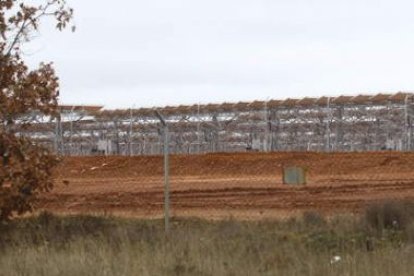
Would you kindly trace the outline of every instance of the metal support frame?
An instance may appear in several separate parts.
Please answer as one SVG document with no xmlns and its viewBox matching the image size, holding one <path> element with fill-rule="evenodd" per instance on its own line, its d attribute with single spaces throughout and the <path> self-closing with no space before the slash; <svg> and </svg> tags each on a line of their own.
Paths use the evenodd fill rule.
<svg viewBox="0 0 414 276">
<path fill-rule="evenodd" d="M 182 154 L 204 153 L 221 151 L 225 152 L 262 151 L 293 151 L 330 151 L 334 150 L 349 151 L 380 150 L 412 150 L 413 114 L 413 93 L 387 94 L 313 98 L 257 101 L 248 103 L 232 103 L 168 107 L 158 109 L 168 122 L 170 152 Z M 162 140 L 160 143 L 159 119 L 152 108 L 117 110 L 87 111 L 80 107 L 65 106 L 60 117 L 48 122 L 40 120 L 32 125 L 31 129 L 21 130 L 24 134 L 40 144 L 54 145 L 55 152 L 75 155 L 79 152 L 86 155 L 97 146 L 99 139 L 105 139 L 112 143 L 118 142 L 119 151 L 113 151 L 107 154 L 119 154 L 131 156 L 135 154 L 144 155 L 162 154 Z M 69 143 L 70 147 L 66 147 L 64 143 Z M 72 122 L 70 117 L 77 118 Z M 73 113 L 77 116 L 68 116 Z M 87 148 L 80 149 L 82 145 Z"/>
</svg>

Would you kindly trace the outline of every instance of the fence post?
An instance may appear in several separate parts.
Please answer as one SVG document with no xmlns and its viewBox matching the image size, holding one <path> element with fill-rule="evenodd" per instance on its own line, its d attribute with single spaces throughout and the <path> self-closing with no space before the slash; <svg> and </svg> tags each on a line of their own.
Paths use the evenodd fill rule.
<svg viewBox="0 0 414 276">
<path fill-rule="evenodd" d="M 133 113 L 132 108 L 130 108 L 130 112 L 129 130 L 128 140 L 129 144 L 129 156 L 133 156 L 133 145 L 132 141 L 133 129 Z"/>
<path fill-rule="evenodd" d="M 410 119 L 408 109 L 408 104 L 409 96 L 408 93 L 405 97 L 404 104 L 404 139 L 402 140 L 405 140 L 405 151 L 410 151 L 411 149 L 411 140 L 410 123 Z"/>
<path fill-rule="evenodd" d="M 165 229 L 165 233 L 168 234 L 169 232 L 169 221 L 170 203 L 169 180 L 169 133 L 168 126 L 166 121 L 162 115 L 158 110 L 155 110 L 155 114 L 159 119 L 163 127 L 164 145 L 164 211 Z"/>
<path fill-rule="evenodd" d="M 326 132 L 326 152 L 330 152 L 331 150 L 331 126 L 330 126 L 332 118 L 331 108 L 331 104 L 330 102 L 331 100 L 329 96 L 327 99 L 327 115 Z"/>
</svg>

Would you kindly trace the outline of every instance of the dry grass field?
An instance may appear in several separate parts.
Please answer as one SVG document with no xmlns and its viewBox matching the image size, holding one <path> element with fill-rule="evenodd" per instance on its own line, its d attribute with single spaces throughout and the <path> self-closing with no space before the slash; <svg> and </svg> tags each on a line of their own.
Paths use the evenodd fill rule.
<svg viewBox="0 0 414 276">
<path fill-rule="evenodd" d="M 79 216 L 70 216 L 60 217 L 45 213 L 39 216 L 14 221 L 0 226 L 0 275 L 8 276 L 21 275 L 193 275 L 384 275 L 412 275 L 412 259 L 414 255 L 414 208 L 411 203 L 387 203 L 371 207 L 360 216 L 335 216 L 327 220 L 316 213 L 307 212 L 301 217 L 282 221 L 272 220 L 256 221 L 224 220 L 216 221 L 197 219 L 174 219 L 171 231 L 167 237 L 164 233 L 162 220 L 144 220 L 109 217 Z"/>
</svg>

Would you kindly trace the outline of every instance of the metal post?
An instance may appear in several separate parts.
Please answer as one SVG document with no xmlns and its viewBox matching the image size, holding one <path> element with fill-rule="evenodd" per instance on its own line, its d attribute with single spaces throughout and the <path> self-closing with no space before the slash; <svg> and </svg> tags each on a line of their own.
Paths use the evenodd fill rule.
<svg viewBox="0 0 414 276">
<path fill-rule="evenodd" d="M 57 115 L 55 119 L 56 121 L 55 125 L 54 142 L 55 152 L 58 156 L 59 152 L 59 144 L 58 140 L 59 132 L 59 120 Z"/>
<path fill-rule="evenodd" d="M 411 150 L 411 137 L 409 129 L 409 123 L 408 104 L 408 100 L 409 96 L 407 94 L 404 101 L 404 115 L 405 125 L 405 129 L 404 133 L 405 139 L 404 139 L 406 144 L 405 146 L 405 150 L 407 151 Z"/>
<path fill-rule="evenodd" d="M 326 131 L 327 135 L 326 140 L 326 151 L 329 152 L 331 147 L 331 138 L 330 140 L 331 133 L 330 124 L 331 116 L 330 99 L 328 96 L 327 103 L 327 118 Z"/>
<path fill-rule="evenodd" d="M 200 112 L 200 103 L 198 103 L 197 112 L 197 143 L 197 153 L 200 154 L 201 152 L 201 135 L 200 130 L 201 132 L 200 123 L 201 125 Z"/>
<path fill-rule="evenodd" d="M 268 116 L 268 108 L 267 104 L 268 100 L 267 98 L 266 101 L 264 103 L 264 113 L 265 129 L 264 146 L 264 151 L 267 152 L 269 151 L 268 142 L 269 138 L 268 121 L 269 123 Z"/>
<path fill-rule="evenodd" d="M 129 135 L 129 155 L 132 156 L 133 156 L 132 141 L 133 122 L 133 119 L 132 108 L 130 108 L 130 114 Z"/>
<path fill-rule="evenodd" d="M 63 147 L 63 136 L 61 120 L 61 111 L 58 112 L 60 113 L 56 115 L 56 119 L 55 134 L 55 146 L 56 154 L 58 155 L 62 155 Z"/>
<path fill-rule="evenodd" d="M 272 139 L 273 141 L 272 134 L 272 122 L 270 117 L 271 115 L 271 110 L 270 110 L 268 105 L 270 100 L 269 97 L 268 97 L 265 102 L 265 121 L 266 127 L 265 132 L 266 146 L 265 151 L 268 152 L 272 151 Z"/>
<path fill-rule="evenodd" d="M 61 114 L 60 113 L 59 120 L 59 137 L 60 145 L 59 143 L 60 149 L 60 153 L 63 157 L 65 154 L 65 142 L 64 131 L 63 127 Z"/>
<path fill-rule="evenodd" d="M 169 194 L 170 196 L 169 189 L 169 132 L 168 127 L 166 124 L 164 127 L 164 193 L 165 203 L 164 207 L 165 217 L 165 232 L 168 233 L 169 231 L 169 211 L 170 203 Z"/>
<path fill-rule="evenodd" d="M 72 155 L 73 153 L 73 127 L 74 115 L 74 111 L 75 107 L 74 105 L 71 109 L 70 114 L 70 130 L 69 147 L 69 151 L 68 155 Z"/>
<path fill-rule="evenodd" d="M 163 126 L 164 144 L 164 209 L 165 229 L 165 233 L 168 234 L 169 232 L 169 213 L 170 205 L 169 178 L 169 135 L 168 126 L 166 121 L 162 115 L 156 110 L 155 109 L 155 113 L 158 118 Z"/>
</svg>

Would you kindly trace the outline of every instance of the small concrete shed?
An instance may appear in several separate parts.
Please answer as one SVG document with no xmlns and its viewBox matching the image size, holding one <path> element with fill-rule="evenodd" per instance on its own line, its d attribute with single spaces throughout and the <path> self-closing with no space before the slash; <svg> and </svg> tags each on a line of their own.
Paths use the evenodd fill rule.
<svg viewBox="0 0 414 276">
<path fill-rule="evenodd" d="M 292 166 L 290 167 L 284 167 L 283 170 L 283 183 L 289 185 L 304 185 L 307 183 L 306 170 L 307 169 L 300 167 L 296 166 Z"/>
</svg>

